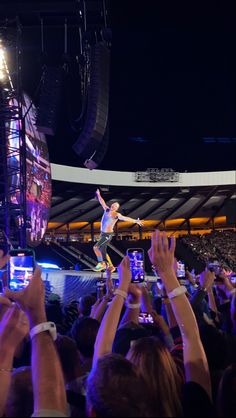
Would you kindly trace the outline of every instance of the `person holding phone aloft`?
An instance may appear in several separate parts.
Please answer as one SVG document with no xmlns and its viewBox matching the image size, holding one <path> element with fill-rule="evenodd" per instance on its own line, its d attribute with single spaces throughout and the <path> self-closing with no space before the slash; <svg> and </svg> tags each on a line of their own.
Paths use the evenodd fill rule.
<svg viewBox="0 0 236 418">
<path fill-rule="evenodd" d="M 136 223 L 140 226 L 142 226 L 144 222 L 139 219 L 135 219 L 125 216 L 121 215 L 118 211 L 120 206 L 118 202 L 115 202 L 109 207 L 101 196 L 99 188 L 96 191 L 96 196 L 104 211 L 101 222 L 101 230 L 100 237 L 98 241 L 93 248 L 97 258 L 98 262 L 94 269 L 96 271 L 100 271 L 105 270 L 107 265 L 111 272 L 116 271 L 109 256 L 107 253 L 107 244 L 111 241 L 114 234 L 114 229 L 115 225 L 118 220 Z"/>
</svg>

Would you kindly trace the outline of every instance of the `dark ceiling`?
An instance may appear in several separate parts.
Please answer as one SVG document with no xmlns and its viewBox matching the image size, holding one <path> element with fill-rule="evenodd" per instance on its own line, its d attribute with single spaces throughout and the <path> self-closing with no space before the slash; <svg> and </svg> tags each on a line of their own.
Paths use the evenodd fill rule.
<svg viewBox="0 0 236 418">
<path fill-rule="evenodd" d="M 184 4 L 175 1 L 169 2 L 126 0 L 120 1 L 112 0 L 106 3 L 108 7 L 107 24 L 112 30 L 111 76 L 110 93 L 110 141 L 107 154 L 100 167 L 104 169 L 135 170 L 151 167 L 171 167 L 177 170 L 198 171 L 235 169 L 236 129 L 235 123 L 236 109 L 235 27 L 233 3 L 209 1 Z M 0 15 L 1 21 L 14 18 L 17 14 L 23 27 L 23 86 L 34 98 L 42 72 L 42 63 L 45 59 L 56 65 L 62 62 L 64 43 L 63 25 L 65 16 L 70 27 L 68 37 L 68 52 L 73 62 L 79 48 L 78 23 L 78 1 L 10 1 L 0 0 Z M 80 90 L 77 74 L 73 73 L 66 94 L 65 105 L 62 112 L 56 135 L 48 138 L 48 142 L 51 162 L 83 166 L 83 163 L 73 151 L 72 146 L 79 134 L 74 129 L 73 121 L 79 116 Z M 103 24 L 102 1 L 86 1 L 88 24 L 88 30 L 92 31 Z M 45 30 L 45 55 L 41 57 L 40 18 L 44 18 Z"/>
</svg>

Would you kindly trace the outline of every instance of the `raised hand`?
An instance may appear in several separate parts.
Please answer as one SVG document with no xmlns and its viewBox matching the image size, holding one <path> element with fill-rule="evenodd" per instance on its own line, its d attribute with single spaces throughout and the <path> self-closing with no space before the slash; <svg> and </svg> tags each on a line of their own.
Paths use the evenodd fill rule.
<svg viewBox="0 0 236 418">
<path fill-rule="evenodd" d="M 141 289 L 141 301 L 142 311 L 151 314 L 153 309 L 151 300 L 150 295 L 146 287 L 142 286 Z"/>
<path fill-rule="evenodd" d="M 111 267 L 107 266 L 106 271 L 106 293 L 107 297 L 111 298 L 113 295 L 113 287 L 112 278 Z"/>
<path fill-rule="evenodd" d="M 152 234 L 151 247 L 148 252 L 149 258 L 153 266 L 157 269 L 159 274 L 163 273 L 167 271 L 174 271 L 174 256 L 176 243 L 174 237 L 171 237 L 170 245 L 169 246 L 168 238 L 166 232 L 161 232 L 157 230 Z"/>
<path fill-rule="evenodd" d="M 128 290 L 128 299 L 130 303 L 135 303 L 133 304 L 139 303 L 142 295 L 142 292 L 138 284 L 130 283 Z"/>
<path fill-rule="evenodd" d="M 136 223 L 140 226 L 143 226 L 144 225 L 144 221 L 143 221 L 138 218 Z"/>
<path fill-rule="evenodd" d="M 20 307 L 27 315 L 30 321 L 30 325 L 33 326 L 46 321 L 45 307 L 44 303 L 45 299 L 45 290 L 43 282 L 41 276 L 41 270 L 38 268 L 36 268 L 32 279 L 27 287 L 23 290 L 15 292 L 16 291 L 10 291 L 9 289 L 5 289 L 5 296 L 16 302 Z"/>
<path fill-rule="evenodd" d="M 214 272 L 212 272 L 207 269 L 201 273 L 200 276 L 200 283 L 201 287 L 207 290 L 211 288 L 214 282 L 215 278 L 216 277 Z"/>
<path fill-rule="evenodd" d="M 29 322 L 27 317 L 24 312 L 17 307 L 17 306 L 12 304 L 10 308 L 9 307 L 3 316 L 0 323 L 0 343 L 1 349 L 5 348 L 5 349 L 10 351 L 15 352 L 15 350 L 19 344 L 29 332 Z"/>
<path fill-rule="evenodd" d="M 127 293 L 129 286 L 132 277 L 130 269 L 130 260 L 128 256 L 125 256 L 118 267 L 119 281 L 119 288 Z"/>
</svg>

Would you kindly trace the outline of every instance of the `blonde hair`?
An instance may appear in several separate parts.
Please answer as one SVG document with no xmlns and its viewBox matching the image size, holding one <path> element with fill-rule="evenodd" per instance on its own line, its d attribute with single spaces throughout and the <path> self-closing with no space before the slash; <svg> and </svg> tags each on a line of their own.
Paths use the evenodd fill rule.
<svg viewBox="0 0 236 418">
<path fill-rule="evenodd" d="M 161 341 L 154 337 L 146 337 L 138 340 L 133 344 L 127 355 L 127 357 L 137 368 L 140 375 L 144 380 L 152 401 L 152 405 L 158 417 L 167 417 L 182 416 L 182 409 L 180 397 L 181 383 L 174 360 L 166 347 Z"/>
</svg>

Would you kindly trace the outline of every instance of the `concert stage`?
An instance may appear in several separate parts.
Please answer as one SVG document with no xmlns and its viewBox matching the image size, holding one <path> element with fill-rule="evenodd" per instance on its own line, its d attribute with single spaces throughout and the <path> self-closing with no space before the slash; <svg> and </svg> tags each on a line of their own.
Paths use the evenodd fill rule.
<svg viewBox="0 0 236 418">
<path fill-rule="evenodd" d="M 106 277 L 105 273 L 89 271 L 60 270 L 48 270 L 46 269 L 42 271 L 42 277 L 44 281 L 45 285 L 47 291 L 50 291 L 59 295 L 63 304 L 68 304 L 74 300 L 78 300 L 81 296 L 96 292 L 96 284 L 99 279 L 105 279 Z M 112 276 L 114 279 L 118 278 L 118 274 L 114 272 Z"/>
<path fill-rule="evenodd" d="M 59 295 L 63 304 L 68 304 L 74 300 L 78 300 L 80 296 L 86 295 L 92 293 L 96 293 L 96 285 L 97 281 L 101 279 L 106 280 L 106 274 L 104 273 L 89 271 L 60 270 L 59 271 L 51 270 L 43 270 L 42 275 L 47 291 L 50 291 Z M 154 281 L 156 279 L 152 276 L 146 276 L 146 279 Z M 113 279 L 118 279 L 118 273 L 113 273 L 112 276 Z"/>
</svg>

